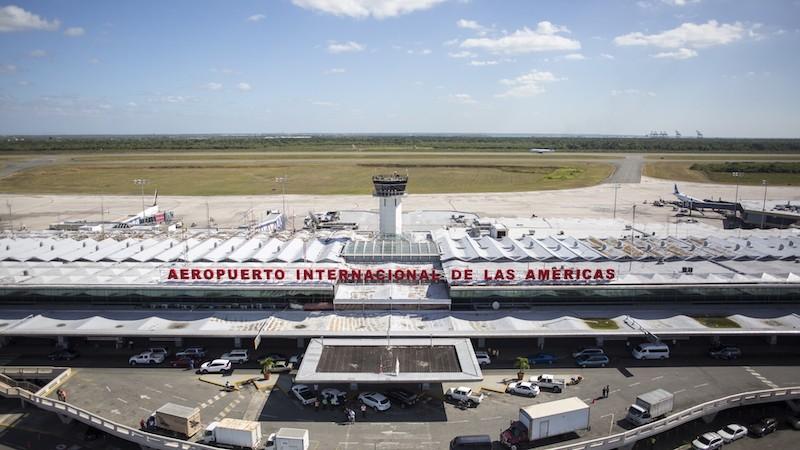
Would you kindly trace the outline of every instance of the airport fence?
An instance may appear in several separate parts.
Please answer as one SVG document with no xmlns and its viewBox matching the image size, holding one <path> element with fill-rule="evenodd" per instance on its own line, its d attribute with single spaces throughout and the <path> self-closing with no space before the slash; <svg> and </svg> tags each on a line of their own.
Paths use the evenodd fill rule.
<svg viewBox="0 0 800 450">
<path fill-rule="evenodd" d="M 631 447 L 638 441 L 677 427 L 693 420 L 714 414 L 727 409 L 763 403 L 768 403 L 796 399 L 800 399 L 800 386 L 793 387 L 763 390 L 736 394 L 703 403 L 681 411 L 661 419 L 628 431 L 604 437 L 573 443 L 547 447 L 548 450 L 606 450 Z"/>
</svg>

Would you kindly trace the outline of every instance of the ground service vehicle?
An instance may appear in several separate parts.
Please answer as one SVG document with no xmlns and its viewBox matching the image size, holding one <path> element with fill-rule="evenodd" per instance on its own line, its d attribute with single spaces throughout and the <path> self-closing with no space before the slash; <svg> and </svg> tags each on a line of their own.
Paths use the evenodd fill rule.
<svg viewBox="0 0 800 450">
<path fill-rule="evenodd" d="M 518 421 L 514 421 L 509 428 L 502 432 L 500 436 L 500 442 L 512 450 L 516 450 L 523 445 L 533 441 L 589 428 L 590 416 L 590 407 L 576 396 L 564 399 L 534 405 L 524 408 L 520 408 Z"/>
<path fill-rule="evenodd" d="M 474 407 L 481 403 L 485 396 L 482 394 L 477 395 L 473 394 L 472 389 L 464 386 L 455 388 L 451 387 L 445 394 L 446 399 L 452 402 L 463 402 L 472 407 Z"/>
<path fill-rule="evenodd" d="M 555 393 L 563 392 L 566 388 L 567 384 L 567 380 L 563 378 L 557 378 L 553 375 L 547 374 L 543 374 L 539 375 L 534 375 L 530 377 L 530 382 L 535 384 L 541 388 L 548 389 Z"/>
<path fill-rule="evenodd" d="M 466 436 L 458 436 L 451 440 L 449 447 L 450 450 L 492 450 L 492 441 L 490 436 L 486 435 L 468 435 Z"/>
<path fill-rule="evenodd" d="M 255 450 L 260 444 L 263 438 L 259 422 L 227 418 L 213 422 L 206 427 L 203 437 L 202 442 L 216 446 L 249 449 Z"/>
<path fill-rule="evenodd" d="M 198 432 L 202 430 L 202 426 L 200 416 L 200 409 L 197 407 L 192 408 L 171 403 L 167 403 L 158 409 L 149 417 L 147 422 L 148 426 L 184 437 L 189 438 L 193 436 Z"/>
<path fill-rule="evenodd" d="M 723 438 L 716 433 L 712 432 L 707 432 L 692 441 L 692 448 L 696 450 L 714 450 L 720 448 L 723 444 Z"/>
<path fill-rule="evenodd" d="M 309 435 L 308 430 L 304 429 L 290 428 L 280 428 L 275 434 L 271 441 L 267 445 L 267 450 L 308 450 L 309 446 Z"/>
<path fill-rule="evenodd" d="M 626 417 L 628 421 L 638 426 L 646 424 L 658 419 L 664 416 L 672 411 L 674 406 L 674 398 L 673 394 L 663 389 L 656 389 L 656 390 L 645 393 L 638 396 L 633 404 L 629 408 Z"/>
</svg>

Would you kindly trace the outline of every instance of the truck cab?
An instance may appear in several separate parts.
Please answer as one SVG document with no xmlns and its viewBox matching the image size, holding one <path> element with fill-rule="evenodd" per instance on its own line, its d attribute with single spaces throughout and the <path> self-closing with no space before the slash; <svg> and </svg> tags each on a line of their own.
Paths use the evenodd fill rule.
<svg viewBox="0 0 800 450">
<path fill-rule="evenodd" d="M 521 421 L 513 421 L 509 427 L 501 433 L 500 438 L 501 443 L 512 450 L 517 450 L 518 446 L 523 443 L 528 441 L 528 431 L 526 426 Z"/>
<path fill-rule="evenodd" d="M 566 388 L 567 383 L 565 378 L 558 378 L 553 375 L 547 374 L 542 374 L 540 375 L 534 375 L 530 377 L 530 381 L 540 387 L 540 388 L 549 389 L 554 393 L 558 393 L 563 392 Z"/>
</svg>

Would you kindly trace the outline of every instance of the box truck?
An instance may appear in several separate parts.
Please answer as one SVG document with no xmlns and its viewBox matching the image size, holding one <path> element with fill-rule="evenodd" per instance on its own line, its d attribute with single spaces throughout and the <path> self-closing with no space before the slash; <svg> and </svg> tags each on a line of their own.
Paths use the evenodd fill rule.
<svg viewBox="0 0 800 450">
<path fill-rule="evenodd" d="M 510 427 L 501 433 L 500 442 L 510 449 L 515 450 L 523 444 L 533 441 L 589 428 L 590 410 L 589 406 L 577 397 L 572 397 L 566 399 L 558 400 L 520 408 L 518 420 L 511 423 Z"/>
<path fill-rule="evenodd" d="M 187 407 L 171 403 L 167 403 L 155 411 L 147 420 L 146 427 L 158 431 L 165 431 L 169 434 L 175 434 L 189 439 L 202 429 L 200 414 L 200 409 L 197 407 Z"/>
<path fill-rule="evenodd" d="M 308 450 L 309 446 L 309 435 L 308 430 L 304 429 L 288 428 L 280 428 L 276 433 L 270 436 L 267 445 L 267 450 Z"/>
<path fill-rule="evenodd" d="M 664 416 L 672 411 L 674 406 L 674 398 L 673 394 L 663 389 L 658 389 L 639 395 L 636 399 L 635 403 L 630 406 L 626 417 L 631 423 L 638 426 L 646 424 L 658 419 Z"/>
<path fill-rule="evenodd" d="M 255 450 L 260 444 L 262 440 L 262 433 L 260 424 L 258 422 L 228 418 L 225 418 L 217 422 L 213 422 L 206 427 L 203 438 L 203 442 L 212 445 L 237 449 L 248 449 Z"/>
</svg>

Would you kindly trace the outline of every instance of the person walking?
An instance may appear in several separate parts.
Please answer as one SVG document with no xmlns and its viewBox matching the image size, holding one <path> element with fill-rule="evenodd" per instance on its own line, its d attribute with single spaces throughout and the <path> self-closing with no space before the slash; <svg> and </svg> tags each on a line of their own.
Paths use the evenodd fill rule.
<svg viewBox="0 0 800 450">
<path fill-rule="evenodd" d="M 608 398 L 610 391 L 610 387 L 611 386 L 607 385 L 605 387 L 605 398 Z"/>
<path fill-rule="evenodd" d="M 362 415 L 362 419 L 366 419 L 367 409 L 366 405 L 364 404 L 362 404 L 360 408 Z"/>
<path fill-rule="evenodd" d="M 320 408 L 320 401 L 317 399 L 315 399 L 314 405 L 316 413 L 317 412 L 319 412 Z"/>
<path fill-rule="evenodd" d="M 351 424 L 355 423 L 356 414 L 354 410 L 351 409 L 349 412 L 349 420 Z"/>
</svg>

